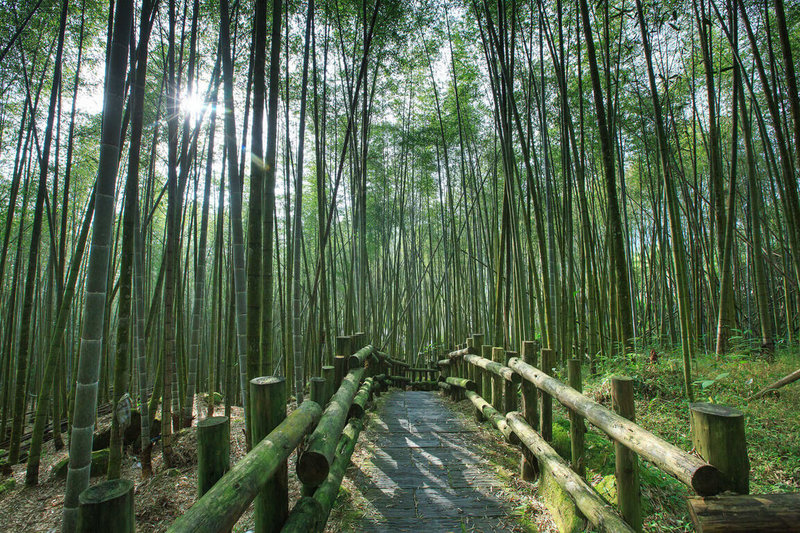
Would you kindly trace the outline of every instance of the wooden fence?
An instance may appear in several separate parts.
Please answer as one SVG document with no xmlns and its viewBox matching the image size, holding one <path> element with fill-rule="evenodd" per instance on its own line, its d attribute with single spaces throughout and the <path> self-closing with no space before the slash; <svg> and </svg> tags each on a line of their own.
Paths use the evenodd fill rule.
<svg viewBox="0 0 800 533">
<path fill-rule="evenodd" d="M 467 398 L 474 404 L 476 418 L 489 420 L 509 442 L 522 445 L 521 476 L 525 479 L 534 479 L 540 464 L 569 495 L 583 515 L 596 527 L 604 531 L 642 531 L 638 456 L 683 483 L 699 496 L 709 496 L 728 490 L 746 491 L 749 472 L 741 413 L 729 408 L 704 404 L 691 404 L 693 440 L 697 449 L 708 461 L 684 451 L 634 423 L 633 380 L 625 377 L 611 378 L 613 411 L 581 394 L 580 362 L 575 360 L 569 362 L 569 386 L 550 375 L 555 364 L 555 352 L 547 349 L 538 350 L 535 342 L 525 341 L 520 354 L 483 344 L 483 335 L 476 334 L 438 363 L 440 371 L 439 387 L 456 399 Z M 584 419 L 613 440 L 615 450 L 618 511 L 610 505 L 585 481 Z M 569 412 L 571 451 L 570 464 L 552 448 L 552 399 L 562 404 Z"/>
<path fill-rule="evenodd" d="M 198 422 L 198 483 L 199 499 L 168 528 L 169 533 L 208 531 L 230 531 L 251 503 L 255 502 L 255 529 L 256 533 L 277 532 L 314 532 L 323 531 L 363 425 L 363 415 L 370 399 L 388 386 L 388 356 L 379 357 L 376 349 L 367 343 L 364 334 L 337 338 L 337 353 L 333 366 L 323 366 L 321 376 L 310 379 L 311 399 L 304 401 L 286 417 L 286 378 L 263 377 L 250 380 L 251 433 L 254 446 L 246 456 L 230 468 L 230 421 L 225 417 L 212 417 Z M 133 510 L 133 484 L 108 481 L 90 488 L 81 495 L 80 519 L 85 531 L 111 530 L 127 533 L 134 531 Z M 302 484 L 302 495 L 290 512 L 288 508 L 288 457 L 298 448 L 296 472 Z M 350 346 L 363 346 L 355 351 Z"/>
</svg>

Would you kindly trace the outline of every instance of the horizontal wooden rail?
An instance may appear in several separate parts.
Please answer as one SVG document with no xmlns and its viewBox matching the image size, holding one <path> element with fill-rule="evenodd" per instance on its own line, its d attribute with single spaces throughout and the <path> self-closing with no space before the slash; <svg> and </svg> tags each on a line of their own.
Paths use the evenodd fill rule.
<svg viewBox="0 0 800 533">
<path fill-rule="evenodd" d="M 453 351 L 447 354 L 447 357 L 452 360 L 455 359 L 460 358 L 466 355 L 471 354 L 479 354 L 478 350 L 474 347 L 466 347 L 461 349 Z"/>
<path fill-rule="evenodd" d="M 335 448 L 346 422 L 347 416 L 354 399 L 359 389 L 359 385 L 364 374 L 365 368 L 359 368 L 349 372 L 327 406 L 317 427 L 309 438 L 307 448 L 298 459 L 296 469 L 297 475 L 304 484 L 315 487 L 322 483 L 328 475 L 335 453 Z"/>
<path fill-rule="evenodd" d="M 698 494 L 702 496 L 714 495 L 724 490 L 724 477 L 717 468 L 667 442 L 630 421 L 586 397 L 574 389 L 517 358 L 512 358 L 508 363 L 509 367 L 528 381 L 557 400 L 563 405 L 584 417 L 614 440 L 635 452 L 664 471 L 689 486 Z"/>
<path fill-rule="evenodd" d="M 541 461 L 546 465 L 552 475 L 561 487 L 568 493 L 585 517 L 596 527 L 603 531 L 612 533 L 623 532 L 635 532 L 607 502 L 602 499 L 558 454 L 525 420 L 520 412 L 511 412 L 506 415 L 506 419 L 513 431 L 525 446 Z"/>
<path fill-rule="evenodd" d="M 519 374 L 515 373 L 513 369 L 501 364 L 479 356 L 471 354 L 464 356 L 465 361 L 492 373 L 512 383 L 519 383 L 521 379 Z"/>
<path fill-rule="evenodd" d="M 470 390 L 465 390 L 464 394 L 473 404 L 477 412 L 481 413 L 483 417 L 491 422 L 503 435 L 508 442 L 512 444 L 519 444 L 519 440 L 507 422 L 504 416 L 478 394 Z"/>
<path fill-rule="evenodd" d="M 376 348 L 372 345 L 368 345 L 349 356 L 349 369 L 356 369 L 364 365 L 365 362 L 373 352 Z"/>
<path fill-rule="evenodd" d="M 338 453 L 326 479 L 315 491 L 313 496 L 306 496 L 301 498 L 292 510 L 281 532 L 286 533 L 296 533 L 319 532 L 324 530 L 329 514 L 339 492 L 343 477 L 348 467 L 360 433 L 363 428 L 363 421 L 359 418 L 353 418 L 344 429 L 337 445 Z"/>
<path fill-rule="evenodd" d="M 168 533 L 186 533 L 202 531 L 227 531 L 231 529 L 261 489 L 273 476 L 306 434 L 315 426 L 320 419 L 322 409 L 316 402 L 306 400 L 298 408 L 260 442 L 191 507 L 170 526 Z"/>
<path fill-rule="evenodd" d="M 448 377 L 446 378 L 440 378 L 441 380 L 446 382 L 447 384 L 475 392 L 477 391 L 477 384 L 473 381 L 468 379 L 456 377 Z"/>
<path fill-rule="evenodd" d="M 411 365 L 408 363 L 391 358 L 388 354 L 383 352 L 377 351 L 375 353 L 378 358 L 383 360 L 389 364 L 399 366 L 405 368 L 409 368 Z"/>
</svg>

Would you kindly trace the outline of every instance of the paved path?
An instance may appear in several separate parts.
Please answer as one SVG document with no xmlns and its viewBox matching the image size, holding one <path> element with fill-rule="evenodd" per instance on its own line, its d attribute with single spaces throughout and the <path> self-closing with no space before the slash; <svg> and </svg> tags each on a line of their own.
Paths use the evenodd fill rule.
<svg viewBox="0 0 800 533">
<path fill-rule="evenodd" d="M 504 485 L 481 454 L 475 434 L 479 429 L 475 423 L 452 412 L 439 394 L 431 392 L 406 392 L 396 391 L 389 394 L 371 421 L 359 446 L 365 446 L 368 458 L 355 462 L 356 472 L 351 477 L 357 489 L 367 501 L 357 531 L 384 532 L 437 532 L 510 531 L 519 527 L 512 515 L 512 511 L 497 491 Z"/>
</svg>

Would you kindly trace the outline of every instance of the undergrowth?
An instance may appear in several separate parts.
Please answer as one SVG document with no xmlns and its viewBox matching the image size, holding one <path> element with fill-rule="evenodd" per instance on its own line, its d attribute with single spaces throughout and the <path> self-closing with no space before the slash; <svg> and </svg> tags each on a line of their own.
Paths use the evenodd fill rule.
<svg viewBox="0 0 800 533">
<path fill-rule="evenodd" d="M 800 383 L 791 384 L 758 400 L 747 402 L 749 396 L 798 368 L 800 360 L 797 350 L 784 348 L 779 351 L 771 363 L 748 350 L 719 358 L 709 354 L 698 355 L 692 370 L 695 401 L 730 405 L 744 412 L 750 467 L 750 491 L 754 494 L 800 491 L 800 421 L 795 410 L 800 403 Z M 625 375 L 634 379 L 634 393 L 636 404 L 636 420 L 639 425 L 686 451 L 692 451 L 688 404 L 684 394 L 682 358 L 679 353 L 656 353 L 657 361 L 650 363 L 650 349 L 646 355 L 630 355 L 603 361 L 596 376 L 584 376 L 584 394 L 607 407 L 611 407 L 610 378 L 614 375 Z M 685 498 L 693 493 L 681 483 L 644 461 L 639 461 L 645 531 L 691 531 L 692 527 Z M 615 504 L 613 442 L 593 426 L 589 426 L 586 441 L 587 478 L 604 498 Z M 554 446 L 563 457 L 570 458 L 569 425 L 566 411 L 554 401 Z"/>
</svg>

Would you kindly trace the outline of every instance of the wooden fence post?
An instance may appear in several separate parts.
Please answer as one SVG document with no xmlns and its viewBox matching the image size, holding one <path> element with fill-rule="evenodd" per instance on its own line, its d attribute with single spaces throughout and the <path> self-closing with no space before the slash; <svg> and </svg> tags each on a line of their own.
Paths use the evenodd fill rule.
<svg viewBox="0 0 800 533">
<path fill-rule="evenodd" d="M 539 427 L 538 426 L 537 391 L 535 385 L 523 379 L 521 385 L 521 409 L 523 416 L 528 424 L 533 428 Z M 520 462 L 520 474 L 523 480 L 532 481 L 538 476 L 538 462 L 526 446 L 522 446 L 522 450 Z M 524 341 L 522 345 L 521 356 L 523 361 L 528 364 L 536 367 L 538 363 L 536 349 L 536 343 L 532 341 Z"/>
<path fill-rule="evenodd" d="M 517 410 L 517 382 L 503 379 L 503 387 L 504 413 L 508 413 Z M 505 358 L 503 364 L 508 365 L 509 360 L 513 357 L 517 357 L 518 353 L 514 351 L 507 351 L 505 354 Z"/>
<path fill-rule="evenodd" d="M 502 411 L 502 395 L 503 389 L 500 376 L 492 376 L 492 387 L 491 404 L 494 409 L 498 411 Z M 504 349 L 501 347 L 492 347 L 491 360 L 495 362 L 503 364 L 505 362 L 504 357 Z"/>
<path fill-rule="evenodd" d="M 100 483 L 84 490 L 79 496 L 78 524 L 77 528 L 79 533 L 91 533 L 97 531 L 110 531 L 122 533 L 134 533 L 135 529 L 134 516 L 134 497 L 133 493 L 134 485 L 132 481 L 124 479 L 117 479 Z"/>
<path fill-rule="evenodd" d="M 286 418 L 286 378 L 270 377 L 259 377 L 250 380 L 250 402 L 253 412 L 251 422 L 254 447 Z M 279 532 L 288 516 L 288 466 L 285 460 L 273 476 L 255 498 L 255 533 Z"/>
<path fill-rule="evenodd" d="M 464 376 L 460 376 L 474 381 L 473 370 L 474 366 L 464 361 Z M 467 348 L 474 348 L 475 344 L 474 337 L 471 336 L 467 338 Z"/>
<path fill-rule="evenodd" d="M 440 375 L 442 380 L 446 382 L 446 379 L 451 376 L 450 368 L 451 364 L 450 365 L 449 359 L 444 359 L 439 362 Z M 455 391 L 452 387 L 449 390 L 445 389 L 444 394 L 454 400 L 455 398 Z"/>
<path fill-rule="evenodd" d="M 697 451 L 704 460 L 716 467 L 722 472 L 727 489 L 743 494 L 749 494 L 749 462 L 745 435 L 744 416 L 742 412 L 729 406 L 705 403 L 692 403 L 690 406 L 692 443 Z"/>
<path fill-rule="evenodd" d="M 198 497 L 204 494 L 230 469 L 230 421 L 228 417 L 219 416 L 206 418 L 198 422 L 197 429 L 198 479 Z"/>
<path fill-rule="evenodd" d="M 584 431 L 585 433 L 584 419 L 572 410 L 569 410 L 570 426 L 571 456 L 572 468 L 580 477 L 585 477 Z M 568 366 L 569 386 L 582 393 L 581 364 L 580 359 L 573 359 L 568 360 Z"/>
<path fill-rule="evenodd" d="M 334 363 L 335 373 L 332 394 L 336 392 L 341 384 L 341 382 L 348 370 L 348 358 L 353 353 L 352 346 L 352 336 L 336 336 L 336 354 L 334 358 Z"/>
<path fill-rule="evenodd" d="M 322 377 L 326 382 L 326 388 L 324 400 L 324 403 L 320 403 L 321 408 L 328 403 L 334 392 L 335 368 L 334 366 L 322 366 Z"/>
<path fill-rule="evenodd" d="M 636 531 L 642 532 L 642 524 L 639 475 L 638 468 L 638 456 L 622 444 L 615 442 L 615 470 L 618 506 L 621 514 L 627 523 Z M 612 390 L 612 403 L 615 411 L 621 416 L 633 422 L 635 421 L 635 409 L 633 393 L 633 380 L 627 377 L 615 376 L 611 378 Z"/>
<path fill-rule="evenodd" d="M 311 400 L 319 404 L 323 409 L 327 402 L 325 397 L 327 392 L 327 383 L 325 379 L 321 377 L 312 377 L 310 380 L 310 393 Z"/>
<path fill-rule="evenodd" d="M 482 391 L 481 395 L 487 402 L 491 402 L 492 381 L 490 372 L 482 371 Z M 486 359 L 491 360 L 492 356 L 492 349 L 491 345 L 481 345 L 481 356 Z"/>
<path fill-rule="evenodd" d="M 540 433 L 543 439 L 548 442 L 552 442 L 552 399 L 550 395 L 542 391 L 539 391 L 541 400 L 540 421 Z M 541 354 L 542 366 L 541 371 L 549 376 L 552 375 L 552 370 L 555 364 L 555 351 L 551 349 L 542 349 Z"/>
<path fill-rule="evenodd" d="M 477 387 L 477 392 L 482 395 L 481 369 L 475 365 L 469 364 L 472 372 L 470 379 L 476 382 Z M 483 333 L 475 333 L 472 335 L 473 341 L 473 346 L 476 353 L 480 354 L 485 337 Z"/>
</svg>

